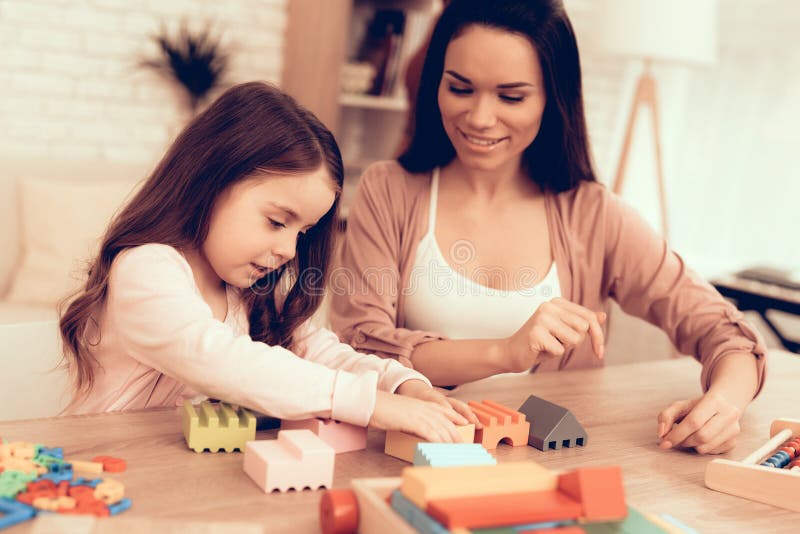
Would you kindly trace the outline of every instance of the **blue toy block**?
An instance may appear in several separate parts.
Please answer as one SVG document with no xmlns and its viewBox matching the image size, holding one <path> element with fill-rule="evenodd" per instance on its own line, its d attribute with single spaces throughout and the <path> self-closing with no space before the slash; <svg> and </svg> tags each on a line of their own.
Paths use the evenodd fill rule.
<svg viewBox="0 0 800 534">
<path fill-rule="evenodd" d="M 494 465 L 498 462 L 480 443 L 417 443 L 413 461 L 414 466 L 449 467 L 475 465 Z"/>
<path fill-rule="evenodd" d="M 38 450 L 37 455 L 49 456 L 55 458 L 63 460 L 64 456 L 62 447 L 49 448 L 45 447 L 42 447 Z"/>
<path fill-rule="evenodd" d="M 405 497 L 399 490 L 395 490 L 392 494 L 391 505 L 395 512 L 402 517 L 415 529 L 422 534 L 449 534 L 450 531 L 441 524 L 432 518 Z"/>
<path fill-rule="evenodd" d="M 72 465 L 68 463 L 60 463 L 56 464 L 49 465 L 49 472 L 41 476 L 40 478 L 50 480 L 57 484 L 62 481 L 70 481 L 73 476 L 73 472 Z"/>
<path fill-rule="evenodd" d="M 36 513 L 36 509 L 25 504 L 9 498 L 0 497 L 0 529 L 12 526 L 35 517 Z"/>
<path fill-rule="evenodd" d="M 111 515 L 116 515 L 120 513 L 129 509 L 132 505 L 132 501 L 128 498 L 123 498 L 118 502 L 114 504 L 108 506 Z"/>
</svg>

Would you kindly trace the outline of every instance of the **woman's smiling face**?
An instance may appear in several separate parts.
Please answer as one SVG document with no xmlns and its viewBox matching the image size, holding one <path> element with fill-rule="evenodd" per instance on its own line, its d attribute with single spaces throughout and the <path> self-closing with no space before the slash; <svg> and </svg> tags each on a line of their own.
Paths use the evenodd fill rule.
<svg viewBox="0 0 800 534">
<path fill-rule="evenodd" d="M 519 165 L 524 150 L 532 143 L 539 131 L 546 102 L 543 75 L 538 55 L 532 43 L 524 36 L 499 29 L 472 24 L 451 40 L 446 51 L 443 75 L 439 85 L 438 100 L 443 125 L 462 165 L 479 170 L 493 170 L 512 164 Z"/>
</svg>

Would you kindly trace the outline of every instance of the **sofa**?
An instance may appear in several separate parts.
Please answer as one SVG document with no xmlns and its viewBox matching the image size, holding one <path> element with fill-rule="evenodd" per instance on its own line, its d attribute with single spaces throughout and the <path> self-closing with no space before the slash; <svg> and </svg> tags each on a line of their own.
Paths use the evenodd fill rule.
<svg viewBox="0 0 800 534">
<path fill-rule="evenodd" d="M 123 163 L 64 161 L 1 158 L 0 163 L 0 324 L 42 321 L 56 318 L 57 303 L 77 288 L 84 274 L 87 261 L 97 249 L 101 237 L 110 219 L 150 170 L 148 166 Z"/>
</svg>

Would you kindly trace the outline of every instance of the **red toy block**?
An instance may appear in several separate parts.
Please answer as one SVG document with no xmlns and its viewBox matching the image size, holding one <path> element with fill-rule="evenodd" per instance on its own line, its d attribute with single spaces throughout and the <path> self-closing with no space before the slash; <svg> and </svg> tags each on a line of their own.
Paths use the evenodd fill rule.
<svg viewBox="0 0 800 534">
<path fill-rule="evenodd" d="M 530 424 L 522 413 L 513 410 L 503 405 L 490 400 L 485 400 L 481 402 L 471 401 L 467 403 L 484 427 L 475 431 L 475 443 L 480 443 L 488 450 L 496 449 L 497 445 L 504 440 L 515 446 L 527 446 Z"/>
<path fill-rule="evenodd" d="M 588 521 L 614 521 L 624 519 L 627 515 L 627 506 L 625 500 L 621 469 L 618 465 L 607 467 L 591 467 L 581 468 L 559 475 L 558 484 L 558 489 L 581 503 L 583 508 L 582 517 Z"/>
<path fill-rule="evenodd" d="M 55 491 L 56 487 L 55 483 L 51 480 L 45 479 L 33 481 L 27 484 L 27 492 L 33 492 L 47 490 L 51 490 Z"/>
<path fill-rule="evenodd" d="M 94 488 L 88 486 L 82 485 L 78 485 L 69 487 L 68 492 L 68 496 L 75 498 L 79 502 L 89 500 L 95 500 L 94 495 Z"/>
<path fill-rule="evenodd" d="M 580 517 L 583 509 L 580 502 L 557 490 L 547 490 L 543 491 L 526 492 L 431 500 L 427 506 L 426 512 L 449 529 L 462 528 L 470 529 L 495 527 L 499 525 L 512 525 L 576 519 Z"/>
<path fill-rule="evenodd" d="M 517 531 L 517 534 L 586 534 L 586 530 L 579 526 L 565 526 L 563 527 L 559 527 L 542 529 L 524 530 Z"/>
<path fill-rule="evenodd" d="M 320 500 L 319 514 L 321 526 L 323 534 L 353 534 L 357 532 L 359 523 L 359 514 L 358 503 L 354 491 L 347 489 L 332 489 L 324 492 Z"/>
<path fill-rule="evenodd" d="M 58 496 L 56 491 L 55 486 L 51 489 L 42 489 L 20 493 L 16 496 L 16 500 L 25 504 L 29 505 L 33 505 L 33 501 L 39 498 L 45 497 L 46 498 L 57 498 Z"/>
<path fill-rule="evenodd" d="M 103 465 L 103 471 L 108 472 L 123 472 L 127 469 L 127 465 L 124 459 L 117 458 L 109 456 L 98 456 L 94 458 L 93 457 L 92 462 L 99 463 Z"/>
</svg>

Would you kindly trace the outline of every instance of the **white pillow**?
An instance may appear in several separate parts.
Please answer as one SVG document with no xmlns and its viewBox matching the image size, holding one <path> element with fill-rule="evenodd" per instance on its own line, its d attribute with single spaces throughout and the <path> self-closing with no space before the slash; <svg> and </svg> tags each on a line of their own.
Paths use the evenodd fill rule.
<svg viewBox="0 0 800 534">
<path fill-rule="evenodd" d="M 53 305 L 78 288 L 85 280 L 89 260 L 98 252 L 101 239 L 112 217 L 132 195 L 135 183 L 117 180 L 105 181 L 77 181 L 50 179 L 28 179 L 19 181 L 19 192 L 20 236 L 22 256 L 15 273 L 7 299 L 9 302 Z"/>
</svg>

